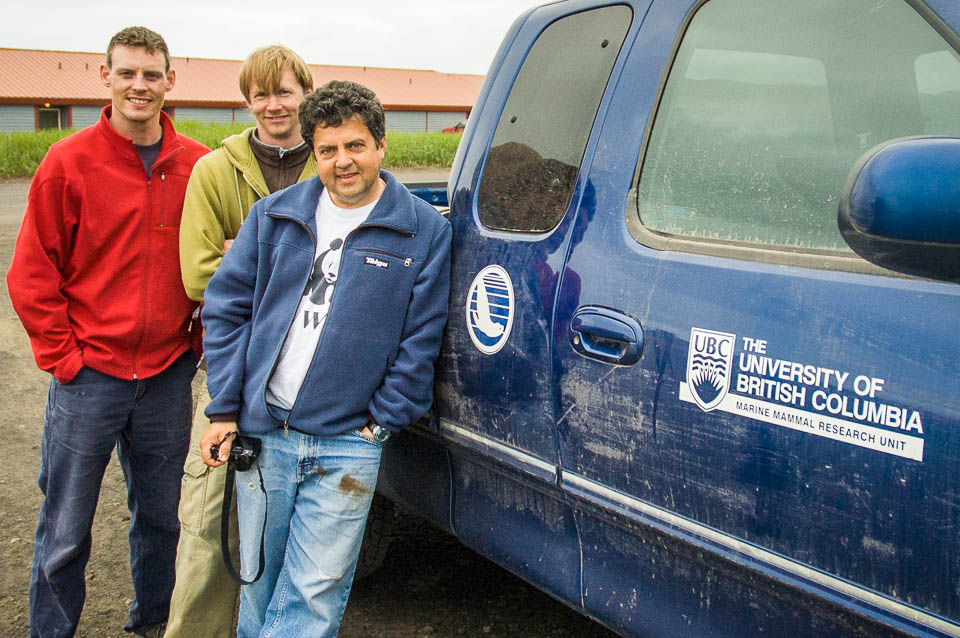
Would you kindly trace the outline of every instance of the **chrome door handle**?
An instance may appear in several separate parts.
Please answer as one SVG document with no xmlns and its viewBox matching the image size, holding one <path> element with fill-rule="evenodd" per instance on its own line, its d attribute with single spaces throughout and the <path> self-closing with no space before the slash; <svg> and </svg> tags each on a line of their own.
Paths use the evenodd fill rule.
<svg viewBox="0 0 960 638">
<path fill-rule="evenodd" d="M 606 363 L 620 365 L 632 365 L 638 361 L 642 353 L 643 339 L 642 328 L 636 320 L 618 311 L 598 306 L 582 306 L 576 311 L 570 323 L 570 338 L 573 349 L 583 356 Z"/>
</svg>

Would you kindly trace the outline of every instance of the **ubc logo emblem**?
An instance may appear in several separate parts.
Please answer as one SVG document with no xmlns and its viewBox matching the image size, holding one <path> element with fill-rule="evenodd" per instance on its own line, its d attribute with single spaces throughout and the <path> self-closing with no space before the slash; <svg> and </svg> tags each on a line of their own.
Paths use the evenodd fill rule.
<svg viewBox="0 0 960 638">
<path fill-rule="evenodd" d="M 692 328 L 690 338 L 687 367 L 687 385 L 696 403 L 705 411 L 710 411 L 719 405 L 729 390 L 736 335 L 697 328 Z"/>
<path fill-rule="evenodd" d="M 505 344 L 511 332 L 515 301 L 512 282 L 506 270 L 497 265 L 490 265 L 481 270 L 474 279 L 468 291 L 466 306 L 466 321 L 471 339 L 476 347 L 485 354 L 491 355 L 499 351 Z"/>
</svg>

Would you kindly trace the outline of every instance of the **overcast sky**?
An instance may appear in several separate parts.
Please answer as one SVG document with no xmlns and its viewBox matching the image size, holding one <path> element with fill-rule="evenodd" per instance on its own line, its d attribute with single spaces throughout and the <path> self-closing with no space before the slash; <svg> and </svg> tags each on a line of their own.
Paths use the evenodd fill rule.
<svg viewBox="0 0 960 638">
<path fill-rule="evenodd" d="M 151 3 L 138 0 L 95 0 L 91 3 L 62 0 L 4 0 L 0 28 L 0 47 L 95 52 L 104 51 L 111 35 L 127 26 L 144 25 L 163 35 L 173 56 L 230 59 L 242 59 L 256 47 L 276 43 L 287 45 L 312 64 L 364 66 L 434 70 L 452 73 L 485 74 L 502 38 L 514 19 L 527 8 L 544 3 L 548 0 L 474 0 L 468 1 L 414 0 L 376 0 L 281 2 L 266 0 L 167 0 Z"/>
</svg>

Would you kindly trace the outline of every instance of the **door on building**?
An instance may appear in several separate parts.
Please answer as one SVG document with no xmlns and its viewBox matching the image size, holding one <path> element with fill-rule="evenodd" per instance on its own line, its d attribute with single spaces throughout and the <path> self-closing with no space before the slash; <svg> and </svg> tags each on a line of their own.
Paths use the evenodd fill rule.
<svg viewBox="0 0 960 638">
<path fill-rule="evenodd" d="M 39 130 L 50 129 L 58 129 L 62 128 L 61 109 L 56 107 L 50 108 L 44 108 L 38 108 L 37 121 L 37 127 Z"/>
</svg>

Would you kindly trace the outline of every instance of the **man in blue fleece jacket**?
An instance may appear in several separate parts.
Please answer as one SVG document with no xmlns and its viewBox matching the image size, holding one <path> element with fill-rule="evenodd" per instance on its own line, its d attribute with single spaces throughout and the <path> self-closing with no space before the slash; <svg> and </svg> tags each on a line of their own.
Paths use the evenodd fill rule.
<svg viewBox="0 0 960 638">
<path fill-rule="evenodd" d="M 414 197 L 381 166 L 385 149 L 385 117 L 374 92 L 355 83 L 333 81 L 307 96 L 299 110 L 301 132 L 317 158 L 318 176 L 257 201 L 206 290 L 204 316 L 211 426 L 200 442 L 205 463 L 215 467 L 227 461 L 235 432 L 260 439 L 263 449 L 253 469 L 237 474 L 242 573 L 247 580 L 256 574 L 263 528 L 264 568 L 262 578 L 242 588 L 238 638 L 261 636 L 336 636 L 349 593 L 367 514 L 374 491 L 383 441 L 426 413 L 431 403 L 434 368 L 447 315 L 450 275 L 450 224 L 429 205 Z M 218 458 L 211 458 L 210 446 L 220 443 Z"/>
</svg>

